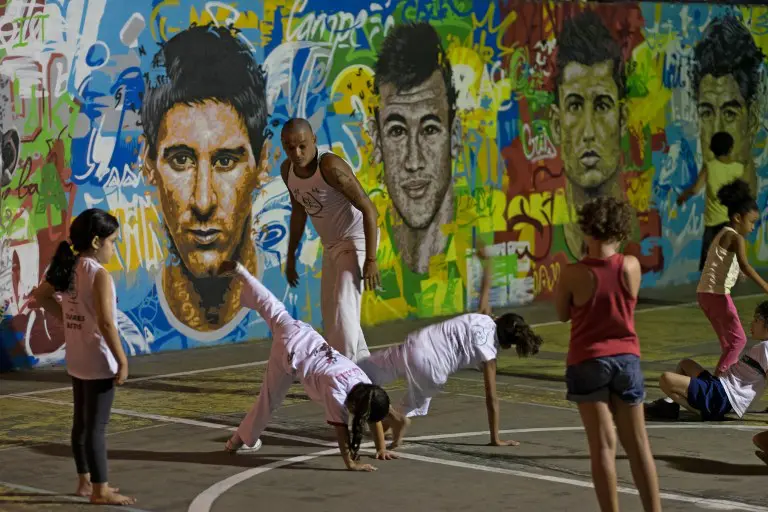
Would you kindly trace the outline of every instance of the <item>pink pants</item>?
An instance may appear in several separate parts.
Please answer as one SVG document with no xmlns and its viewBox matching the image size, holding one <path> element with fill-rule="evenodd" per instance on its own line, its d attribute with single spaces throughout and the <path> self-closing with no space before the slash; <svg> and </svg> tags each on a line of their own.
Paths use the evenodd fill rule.
<svg viewBox="0 0 768 512">
<path fill-rule="evenodd" d="M 732 365 L 737 362 L 741 352 L 746 345 L 747 339 L 738 314 L 730 294 L 697 293 L 698 303 L 710 322 L 718 337 L 721 347 L 721 355 L 716 368 L 721 373 L 725 371 Z"/>
</svg>

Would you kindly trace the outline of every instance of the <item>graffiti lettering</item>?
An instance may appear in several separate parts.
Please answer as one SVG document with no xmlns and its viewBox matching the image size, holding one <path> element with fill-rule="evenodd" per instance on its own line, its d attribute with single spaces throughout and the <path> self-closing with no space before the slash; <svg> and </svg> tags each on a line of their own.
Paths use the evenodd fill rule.
<svg viewBox="0 0 768 512">
<path fill-rule="evenodd" d="M 523 126 L 523 131 L 522 144 L 525 157 L 530 161 L 535 162 L 541 160 L 555 158 L 557 155 L 557 150 L 547 134 L 546 126 L 545 122 L 538 121 L 533 124 L 533 128 L 527 122 Z"/>
</svg>

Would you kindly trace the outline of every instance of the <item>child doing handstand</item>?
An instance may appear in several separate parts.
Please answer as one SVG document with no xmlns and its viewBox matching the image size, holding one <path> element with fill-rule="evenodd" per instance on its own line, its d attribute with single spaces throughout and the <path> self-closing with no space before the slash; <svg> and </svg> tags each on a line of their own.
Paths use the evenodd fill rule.
<svg viewBox="0 0 768 512">
<path fill-rule="evenodd" d="M 768 372 L 768 300 L 757 306 L 751 326 L 752 338 L 762 341 L 743 354 L 739 360 L 719 376 L 714 376 L 695 361 L 688 359 L 680 361 L 675 372 L 666 372 L 661 375 L 660 386 L 662 390 L 673 402 L 656 401 L 646 407 L 646 413 L 649 418 L 662 419 L 678 419 L 681 405 L 691 412 L 700 414 L 704 421 L 721 421 L 728 412 L 735 412 L 740 418 L 744 415 L 751 403 L 761 396 L 766 387 L 766 376 Z M 754 439 L 758 447 L 759 436 Z"/>
<path fill-rule="evenodd" d="M 645 394 L 643 376 L 640 365 L 640 347 L 634 324 L 634 313 L 641 280 L 640 262 L 633 256 L 625 256 L 617 252 L 620 243 L 628 237 L 633 213 L 628 204 L 610 197 L 598 197 L 587 202 L 580 211 L 579 222 L 587 247 L 587 255 L 579 262 L 570 264 L 563 269 L 556 296 L 556 306 L 559 319 L 564 322 L 571 320 L 571 331 L 566 374 L 567 398 L 577 403 L 588 441 L 593 481 L 602 512 L 619 510 L 615 462 L 616 450 L 616 432 L 628 456 L 633 476 L 645 510 L 661 511 L 657 474 L 645 426 L 642 403 Z"/>
<path fill-rule="evenodd" d="M 405 420 L 395 411 L 391 409 L 388 395 L 381 387 L 373 385 L 358 366 L 331 347 L 310 325 L 292 318 L 280 301 L 239 263 L 227 261 L 220 266 L 219 275 L 234 275 L 242 281 L 241 304 L 257 311 L 265 321 L 273 337 L 273 341 L 267 368 L 257 401 L 243 420 L 235 433 L 226 443 L 226 448 L 230 453 L 256 451 L 261 447 L 260 437 L 275 410 L 280 406 L 295 378 L 299 380 L 310 398 L 324 406 L 327 422 L 335 427 L 340 452 L 348 469 L 358 471 L 375 471 L 375 466 L 359 463 L 358 451 L 362 440 L 364 423 L 368 422 L 374 437 L 378 459 L 389 460 L 397 457 L 386 450 L 382 420 L 388 418 L 398 436 Z M 348 427 L 348 411 L 354 415 L 351 434 Z"/>
<path fill-rule="evenodd" d="M 451 375 L 463 368 L 482 366 L 484 375 L 487 408 L 492 446 L 518 445 L 517 441 L 506 441 L 499 438 L 499 408 L 496 393 L 496 359 L 499 346 L 505 349 L 515 347 L 521 357 L 537 354 L 542 341 L 531 329 L 520 315 L 510 313 L 495 319 L 489 316 L 490 268 L 484 250 L 480 249 L 477 254 L 483 262 L 484 269 L 480 303 L 480 314 L 465 314 L 427 327 L 409 334 L 404 343 L 376 352 L 358 363 L 375 384 L 384 385 L 400 378 L 407 379 L 408 391 L 403 400 L 401 412 L 408 418 L 427 414 L 431 398 L 438 393 Z M 391 449 L 398 447 L 402 437 L 395 434 Z"/>
</svg>

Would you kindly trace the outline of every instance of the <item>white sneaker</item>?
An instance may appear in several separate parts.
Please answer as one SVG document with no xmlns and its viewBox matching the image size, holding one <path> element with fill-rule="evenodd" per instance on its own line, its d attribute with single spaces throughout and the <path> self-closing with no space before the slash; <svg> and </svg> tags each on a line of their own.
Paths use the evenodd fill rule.
<svg viewBox="0 0 768 512">
<path fill-rule="evenodd" d="M 244 444 L 242 440 L 241 440 L 235 435 L 226 442 L 225 448 L 228 452 L 232 454 L 239 453 L 252 453 L 258 451 L 262 446 L 262 441 L 258 438 L 253 446 L 248 446 Z"/>
</svg>

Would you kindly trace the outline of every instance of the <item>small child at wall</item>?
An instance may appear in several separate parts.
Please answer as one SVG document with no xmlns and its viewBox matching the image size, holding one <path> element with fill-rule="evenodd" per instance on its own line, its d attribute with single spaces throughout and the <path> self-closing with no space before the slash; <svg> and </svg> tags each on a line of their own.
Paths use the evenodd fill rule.
<svg viewBox="0 0 768 512">
<path fill-rule="evenodd" d="M 656 469 L 646 431 L 642 403 L 645 395 L 644 380 L 640 364 L 639 340 L 634 327 L 634 314 L 641 281 L 641 267 L 636 257 L 619 254 L 618 247 L 628 236 L 633 213 L 628 203 L 609 197 L 598 197 L 587 202 L 580 211 L 579 223 L 585 238 L 588 253 L 582 260 L 563 269 L 555 299 L 558 317 L 563 323 L 571 319 L 571 333 L 566 372 L 567 398 L 577 403 L 586 434 L 590 453 L 592 476 L 600 508 L 603 512 L 619 510 L 615 461 L 616 453 L 616 432 L 626 452 L 645 511 L 661 511 L 661 504 Z"/>
<path fill-rule="evenodd" d="M 79 480 L 76 495 L 89 496 L 92 504 L 126 505 L 135 503 L 135 499 L 118 494 L 118 489 L 108 486 L 108 467 L 105 435 L 110 416 L 116 385 L 122 385 L 128 377 L 128 362 L 119 337 L 116 317 L 117 311 L 114 281 L 103 265 L 108 263 L 113 257 L 119 225 L 116 218 L 101 209 L 87 209 L 72 222 L 70 229 L 71 248 L 68 241 L 61 242 L 48 269 L 45 282 L 32 292 L 38 305 L 61 320 L 65 328 L 65 358 L 67 371 L 71 378 L 74 404 L 71 443 Z M 62 294 L 61 304 L 54 297 L 56 291 Z"/>
</svg>

